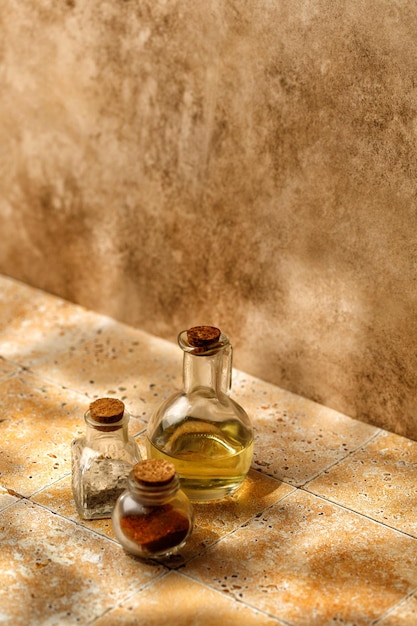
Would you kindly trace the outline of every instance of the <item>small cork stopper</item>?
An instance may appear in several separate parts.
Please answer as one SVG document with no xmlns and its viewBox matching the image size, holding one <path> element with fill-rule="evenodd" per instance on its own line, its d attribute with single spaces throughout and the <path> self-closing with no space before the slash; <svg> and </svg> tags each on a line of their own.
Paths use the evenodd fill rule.
<svg viewBox="0 0 417 626">
<path fill-rule="evenodd" d="M 89 407 L 91 418 L 97 422 L 104 424 L 109 424 L 117 422 L 121 420 L 124 414 L 125 406 L 123 402 L 117 399 L 111 398 L 101 398 L 92 402 Z"/>
<path fill-rule="evenodd" d="M 220 329 L 210 326 L 197 326 L 187 330 L 187 338 L 190 345 L 196 347 L 207 347 L 218 342 L 220 337 L 221 333 Z"/>
<path fill-rule="evenodd" d="M 173 478 L 176 472 L 175 467 L 173 464 L 161 459 L 147 459 L 136 464 L 133 468 L 133 477 L 136 482 L 140 484 L 156 486 L 168 484 Z"/>
</svg>

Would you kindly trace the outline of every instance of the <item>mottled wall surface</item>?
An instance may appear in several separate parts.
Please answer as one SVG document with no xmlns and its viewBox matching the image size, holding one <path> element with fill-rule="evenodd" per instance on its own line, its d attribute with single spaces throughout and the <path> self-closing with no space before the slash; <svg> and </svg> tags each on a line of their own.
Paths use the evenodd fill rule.
<svg viewBox="0 0 417 626">
<path fill-rule="evenodd" d="M 201 322 L 219 325 L 234 341 L 235 366 L 356 417 L 417 438 L 417 228 L 417 6 L 414 0 L 66 0 L 4 0 L 0 7 L 0 271 L 174 341 L 178 330 Z"/>
</svg>

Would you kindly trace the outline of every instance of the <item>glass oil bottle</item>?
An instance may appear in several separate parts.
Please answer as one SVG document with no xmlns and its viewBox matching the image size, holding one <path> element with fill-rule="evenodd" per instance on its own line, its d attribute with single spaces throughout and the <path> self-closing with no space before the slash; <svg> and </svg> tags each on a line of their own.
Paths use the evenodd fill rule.
<svg viewBox="0 0 417 626">
<path fill-rule="evenodd" d="M 197 326 L 178 334 L 178 342 L 183 352 L 183 375 L 184 389 L 170 397 L 153 415 L 148 425 L 146 441 L 148 457 L 160 458 L 173 463 L 180 478 L 181 486 L 191 501 L 208 501 L 222 498 L 236 491 L 244 480 L 250 467 L 253 455 L 253 430 L 251 422 L 245 410 L 229 396 L 231 385 L 232 361 L 232 347 L 227 336 L 218 329 L 210 326 Z"/>
</svg>

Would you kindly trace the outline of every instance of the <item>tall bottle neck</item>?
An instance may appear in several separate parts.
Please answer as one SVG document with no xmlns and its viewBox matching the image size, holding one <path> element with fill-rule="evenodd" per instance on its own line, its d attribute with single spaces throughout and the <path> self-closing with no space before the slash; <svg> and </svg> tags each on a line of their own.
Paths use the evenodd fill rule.
<svg viewBox="0 0 417 626">
<path fill-rule="evenodd" d="M 231 381 L 231 346 L 220 349 L 216 352 L 208 355 L 197 355 L 190 353 L 184 352 L 183 369 L 184 387 L 187 394 L 200 390 L 204 390 L 207 392 L 217 394 L 221 393 L 228 394 L 230 389 Z"/>
</svg>

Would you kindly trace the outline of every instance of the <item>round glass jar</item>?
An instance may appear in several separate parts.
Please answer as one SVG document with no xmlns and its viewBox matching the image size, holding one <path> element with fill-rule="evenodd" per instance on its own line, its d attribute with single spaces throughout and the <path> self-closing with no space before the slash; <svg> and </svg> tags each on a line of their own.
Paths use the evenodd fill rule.
<svg viewBox="0 0 417 626">
<path fill-rule="evenodd" d="M 190 501 L 180 488 L 178 475 L 173 464 L 159 459 L 147 459 L 136 464 L 130 474 L 128 481 L 128 488 L 119 498 L 113 511 L 112 518 L 113 527 L 116 538 L 126 551 L 145 559 L 166 557 L 174 554 L 184 546 L 192 532 L 193 524 L 193 511 Z"/>
</svg>

